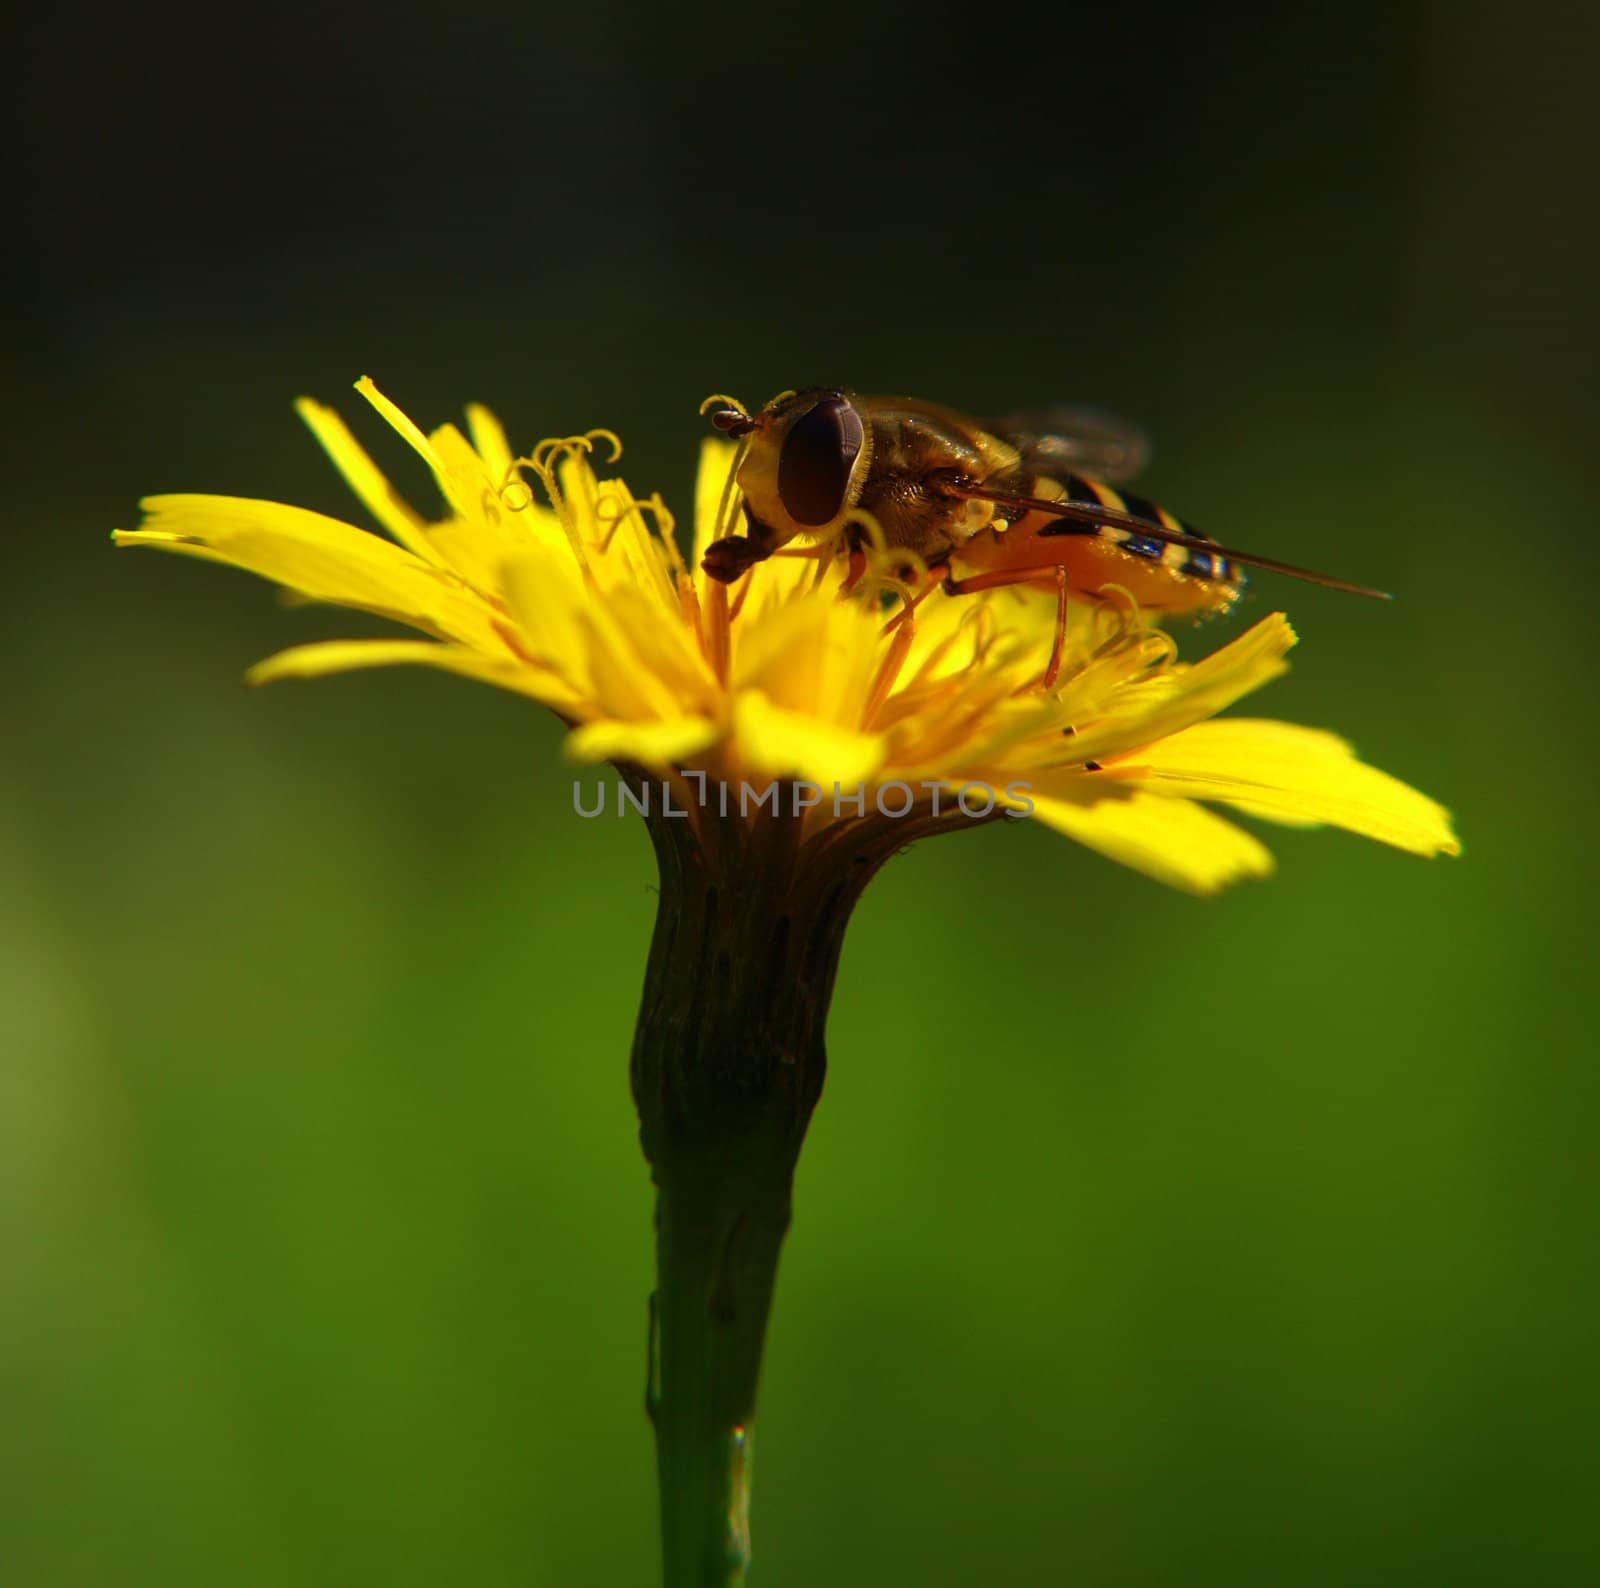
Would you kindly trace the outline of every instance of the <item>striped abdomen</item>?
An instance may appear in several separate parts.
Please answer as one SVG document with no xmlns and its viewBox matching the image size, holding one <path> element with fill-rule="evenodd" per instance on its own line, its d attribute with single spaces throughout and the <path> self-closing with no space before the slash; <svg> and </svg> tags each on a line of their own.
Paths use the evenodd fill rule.
<svg viewBox="0 0 1600 1588">
<path fill-rule="evenodd" d="M 1221 555 L 1142 536 L 1129 527 L 1109 524 L 1098 527 L 1097 536 L 1110 541 L 1124 552 L 1157 563 L 1183 578 L 1240 587 L 1245 581 L 1244 571 Z M 1103 506 L 1198 540 L 1210 538 L 1151 500 L 1081 476 L 1067 475 L 1055 479 L 1068 501 L 1085 506 Z M 1056 525 L 1041 525 L 1035 532 L 1041 536 L 1083 534 L 1083 525 L 1060 520 Z"/>
<path fill-rule="evenodd" d="M 1236 601 L 1244 582 L 1243 571 L 1219 550 L 1180 545 L 1139 532 L 1138 523 L 1106 522 L 1084 509 L 1097 509 L 1177 534 L 1208 540 L 1171 513 L 1144 498 L 1085 477 L 1062 472 L 1036 476 L 1022 494 L 1040 505 L 1025 506 L 1000 529 L 982 532 L 960 545 L 956 559 L 973 570 L 1037 576 L 1025 580 L 1049 588 L 1065 573 L 1069 591 L 1091 599 L 1109 599 L 1113 589 L 1121 591 L 1142 609 L 1153 613 L 1199 615 L 1224 612 Z M 1045 510 L 1044 500 L 1071 503 L 1078 511 L 1067 517 Z"/>
</svg>

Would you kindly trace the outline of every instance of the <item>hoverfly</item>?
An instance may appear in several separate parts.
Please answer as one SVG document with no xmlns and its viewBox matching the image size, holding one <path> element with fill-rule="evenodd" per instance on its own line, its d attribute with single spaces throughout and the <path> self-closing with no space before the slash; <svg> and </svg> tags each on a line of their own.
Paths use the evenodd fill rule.
<svg viewBox="0 0 1600 1588">
<path fill-rule="evenodd" d="M 1153 502 L 1119 488 L 1144 462 L 1149 447 L 1139 429 L 1091 409 L 1062 409 L 990 423 L 918 399 L 858 396 L 840 389 L 812 388 L 776 398 L 752 417 L 730 408 L 712 412 L 715 428 L 748 443 L 736 477 L 745 503 L 746 534 L 714 541 L 702 559 L 705 572 L 726 583 L 802 536 L 825 546 L 843 535 L 852 556 L 852 585 L 866 568 L 860 519 L 867 514 L 881 531 L 886 550 L 914 553 L 933 576 L 918 602 L 940 584 L 949 595 L 1014 585 L 1041 586 L 1058 592 L 1057 641 L 1043 682 L 1048 688 L 1058 670 L 1069 599 L 1104 600 L 1105 586 L 1118 586 L 1148 612 L 1199 615 L 1226 611 L 1241 593 L 1244 563 L 1349 593 L 1388 600 L 1383 592 L 1220 545 Z"/>
</svg>

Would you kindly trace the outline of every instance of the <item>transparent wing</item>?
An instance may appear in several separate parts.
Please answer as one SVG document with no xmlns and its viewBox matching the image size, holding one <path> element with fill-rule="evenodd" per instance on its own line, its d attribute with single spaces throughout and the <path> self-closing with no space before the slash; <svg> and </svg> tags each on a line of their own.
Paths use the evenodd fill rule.
<svg viewBox="0 0 1600 1588">
<path fill-rule="evenodd" d="M 1082 527 L 1063 533 L 1096 535 L 1105 527 L 1125 529 L 1139 537 L 1206 552 L 1213 556 L 1282 574 L 1329 589 L 1383 601 L 1394 599 L 1390 593 L 1255 554 L 1222 546 L 1207 537 L 1172 528 L 1141 516 L 1101 505 L 1030 496 L 973 484 L 953 483 L 942 488 L 951 496 L 992 502 L 1016 512 L 1039 512 Z M 1036 532 L 1040 538 L 1050 535 L 1051 530 Z"/>
<path fill-rule="evenodd" d="M 1112 484 L 1133 478 L 1149 462 L 1151 447 L 1149 436 L 1139 425 L 1089 405 L 1055 405 L 1006 416 L 987 427 L 1020 451 L 1025 467 L 1053 477 L 1062 473 L 1077 473 Z"/>
</svg>

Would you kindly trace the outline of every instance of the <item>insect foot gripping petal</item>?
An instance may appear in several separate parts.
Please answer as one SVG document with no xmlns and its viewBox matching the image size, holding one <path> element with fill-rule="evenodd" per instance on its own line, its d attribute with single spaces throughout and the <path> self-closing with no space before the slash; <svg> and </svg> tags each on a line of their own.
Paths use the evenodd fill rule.
<svg viewBox="0 0 1600 1588">
<path fill-rule="evenodd" d="M 702 560 L 702 567 L 707 574 L 722 583 L 731 583 L 740 577 L 757 562 L 765 559 L 768 553 L 745 536 L 729 536 L 711 543 L 707 548 Z"/>
</svg>

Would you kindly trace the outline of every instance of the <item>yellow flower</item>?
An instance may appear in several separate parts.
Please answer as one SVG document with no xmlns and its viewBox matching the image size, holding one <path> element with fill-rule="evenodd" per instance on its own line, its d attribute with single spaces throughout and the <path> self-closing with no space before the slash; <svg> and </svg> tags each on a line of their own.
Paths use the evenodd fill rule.
<svg viewBox="0 0 1600 1588">
<path fill-rule="evenodd" d="M 1204 894 L 1273 868 L 1258 838 L 1207 808 L 1212 803 L 1291 825 L 1333 824 L 1421 855 L 1459 852 L 1444 808 L 1360 760 L 1340 738 L 1286 723 L 1214 716 L 1283 672 L 1295 635 L 1281 613 L 1269 616 L 1207 658 L 1184 664 L 1172 639 L 1117 601 L 1075 607 L 1057 682 L 1039 688 L 1053 629 L 1054 599 L 1023 589 L 930 599 L 898 626 L 878 595 L 843 598 L 835 559 L 777 556 L 730 589 L 698 572 L 703 548 L 733 525 L 732 445 L 714 437 L 702 443 L 692 559 L 686 566 L 659 498 L 640 503 L 617 477 L 597 478 L 590 455 L 615 441 L 605 431 L 543 444 L 518 459 L 491 413 L 469 407 L 467 436 L 450 424 L 425 435 L 365 378 L 357 388 L 432 469 L 448 512 L 434 522 L 402 500 L 335 412 L 306 399 L 297 408 L 388 539 L 313 512 L 267 501 L 191 494 L 147 498 L 143 527 L 113 538 L 232 564 L 274 581 L 302 598 L 375 612 L 431 636 L 298 645 L 255 666 L 254 683 L 410 662 L 460 673 L 540 700 L 571 725 L 566 750 L 578 762 L 612 761 L 653 774 L 674 790 L 694 825 L 740 820 L 740 785 L 804 787 L 806 835 L 853 821 L 891 822 L 908 806 L 922 829 L 996 811 L 1032 815 L 1091 848 L 1177 887 Z M 726 814 L 716 806 L 719 787 L 736 791 Z"/>
</svg>

